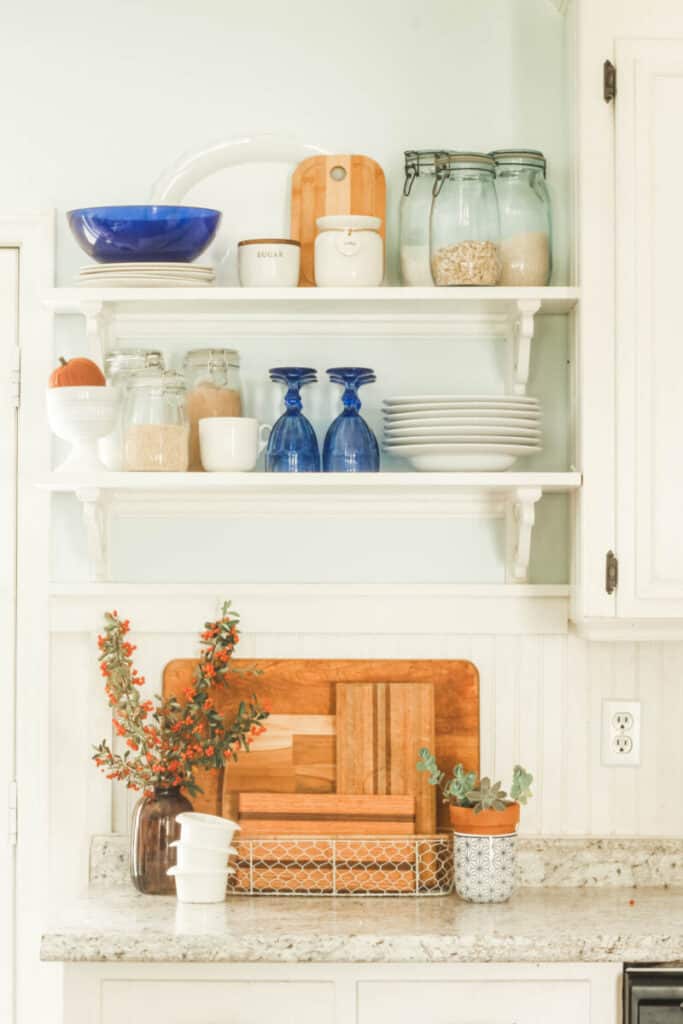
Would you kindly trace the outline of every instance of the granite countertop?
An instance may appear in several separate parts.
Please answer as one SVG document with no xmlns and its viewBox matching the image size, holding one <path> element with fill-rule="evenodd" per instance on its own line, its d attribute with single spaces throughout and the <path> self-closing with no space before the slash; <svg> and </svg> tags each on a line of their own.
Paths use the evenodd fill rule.
<svg viewBox="0 0 683 1024">
<path fill-rule="evenodd" d="M 409 962 L 413 963 L 486 962 L 570 962 L 683 961 L 683 888 L 521 888 L 507 904 L 471 905 L 453 897 L 414 898 L 234 897 L 219 905 L 181 905 L 172 897 L 146 897 L 129 890 L 95 889 L 71 907 L 59 912 L 42 937 L 41 959 L 55 961 L 216 962 Z"/>
</svg>

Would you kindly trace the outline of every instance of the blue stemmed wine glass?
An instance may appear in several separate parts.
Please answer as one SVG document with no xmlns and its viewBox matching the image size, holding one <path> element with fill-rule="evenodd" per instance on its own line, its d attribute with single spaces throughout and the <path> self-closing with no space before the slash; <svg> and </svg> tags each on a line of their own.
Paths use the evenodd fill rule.
<svg viewBox="0 0 683 1024">
<path fill-rule="evenodd" d="M 323 472 L 378 472 L 380 467 L 380 457 L 378 443 L 374 433 L 359 413 L 361 402 L 358 396 L 358 389 L 365 384 L 375 382 L 376 376 L 372 369 L 360 367 L 339 367 L 326 370 L 330 380 L 345 387 L 342 396 L 343 411 L 330 425 L 325 438 L 323 452 Z"/>
<path fill-rule="evenodd" d="M 288 387 L 285 396 L 285 411 L 275 424 L 270 434 L 266 451 L 265 466 L 266 472 L 320 472 L 320 452 L 315 432 L 310 422 L 302 413 L 302 405 L 300 389 L 303 385 L 317 381 L 315 369 L 304 367 L 278 367 L 269 370 L 271 381 L 283 383 Z"/>
</svg>

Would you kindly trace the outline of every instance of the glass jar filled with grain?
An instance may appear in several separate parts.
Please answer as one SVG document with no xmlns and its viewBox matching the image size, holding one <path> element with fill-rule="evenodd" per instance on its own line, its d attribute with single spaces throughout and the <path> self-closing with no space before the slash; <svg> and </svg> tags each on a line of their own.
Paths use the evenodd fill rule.
<svg viewBox="0 0 683 1024">
<path fill-rule="evenodd" d="M 175 371 L 164 371 L 154 367 L 136 371 L 130 378 L 126 402 L 124 429 L 124 459 L 126 471 L 140 471 L 181 472 L 188 470 L 189 454 L 189 430 L 186 406 L 186 390 L 183 376 Z"/>
<path fill-rule="evenodd" d="M 495 163 L 489 155 L 477 153 L 449 153 L 437 157 L 437 174 L 434 184 L 431 214 L 431 263 L 434 282 L 437 286 L 493 286 L 499 283 L 501 268 L 499 247 L 500 235 L 499 215 L 495 186 Z"/>
<path fill-rule="evenodd" d="M 551 205 L 546 183 L 546 160 L 541 152 L 533 150 L 498 150 L 490 154 L 496 164 L 496 185 L 501 227 L 501 240 L 500 251 L 502 268 L 501 285 L 516 286 L 544 286 L 549 284 L 552 272 L 551 255 L 552 234 Z"/>
<path fill-rule="evenodd" d="M 200 453 L 198 424 L 200 419 L 218 417 L 240 417 L 242 413 L 242 402 L 240 380 L 240 356 L 235 349 L 199 349 L 189 351 L 184 360 L 183 371 L 187 388 L 187 410 L 190 432 L 189 467 L 190 471 L 202 471 Z"/>
<path fill-rule="evenodd" d="M 430 217 L 436 171 L 436 162 L 438 157 L 445 154 L 439 150 L 405 150 L 405 178 L 400 204 L 400 267 L 402 284 L 410 286 L 429 286 L 433 285 L 430 254 Z"/>
<path fill-rule="evenodd" d="M 120 471 L 124 469 L 124 426 L 125 404 L 128 385 L 132 374 L 141 369 L 152 368 L 164 369 L 164 360 L 161 351 L 140 348 L 112 349 L 104 357 L 104 373 L 108 386 L 115 388 L 120 396 L 116 424 L 113 432 L 98 442 L 98 454 L 109 471 Z"/>
</svg>

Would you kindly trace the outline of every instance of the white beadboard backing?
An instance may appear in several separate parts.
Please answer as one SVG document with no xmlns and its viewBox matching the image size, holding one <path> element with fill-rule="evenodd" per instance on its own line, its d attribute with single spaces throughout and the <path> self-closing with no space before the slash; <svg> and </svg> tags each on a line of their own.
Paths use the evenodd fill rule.
<svg viewBox="0 0 683 1024">
<path fill-rule="evenodd" d="M 536 776 L 535 797 L 523 811 L 521 831 L 528 836 L 658 836 L 683 838 L 683 747 L 679 736 L 683 715 L 683 645 L 597 644 L 567 634 L 414 634 L 411 628 L 410 603 L 396 619 L 394 632 L 374 635 L 343 631 L 343 620 L 330 619 L 328 633 L 254 631 L 244 634 L 239 650 L 240 657 L 466 658 L 477 664 L 481 679 L 482 770 L 508 782 L 514 762 L 521 762 Z M 71 631 L 52 633 L 51 794 L 51 878 L 78 891 L 87 877 L 88 842 L 92 833 L 127 830 L 131 803 L 126 791 L 103 780 L 89 762 L 90 744 L 111 733 L 96 661 L 96 633 Z M 619 697 L 642 701 L 642 759 L 640 767 L 603 767 L 600 762 L 600 721 L 602 700 Z M 135 634 L 137 664 L 147 678 L 147 693 L 158 693 L 163 665 L 174 657 L 195 655 L 197 647 L 196 633 L 177 630 L 177 615 L 172 616 L 167 627 Z M 120 612 L 129 614 L 125 603 L 118 602 Z"/>
</svg>

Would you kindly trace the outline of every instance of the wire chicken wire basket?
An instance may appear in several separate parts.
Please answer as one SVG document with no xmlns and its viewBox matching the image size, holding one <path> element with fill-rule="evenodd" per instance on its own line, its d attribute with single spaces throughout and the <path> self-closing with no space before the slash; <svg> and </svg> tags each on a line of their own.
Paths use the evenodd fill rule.
<svg viewBox="0 0 683 1024">
<path fill-rule="evenodd" d="M 289 837 L 244 839 L 234 842 L 236 853 L 232 861 L 236 873 L 229 878 L 228 895 L 319 895 L 350 896 L 367 895 L 388 896 L 447 895 L 453 890 L 454 870 L 452 834 L 434 836 L 314 838 Z"/>
</svg>

